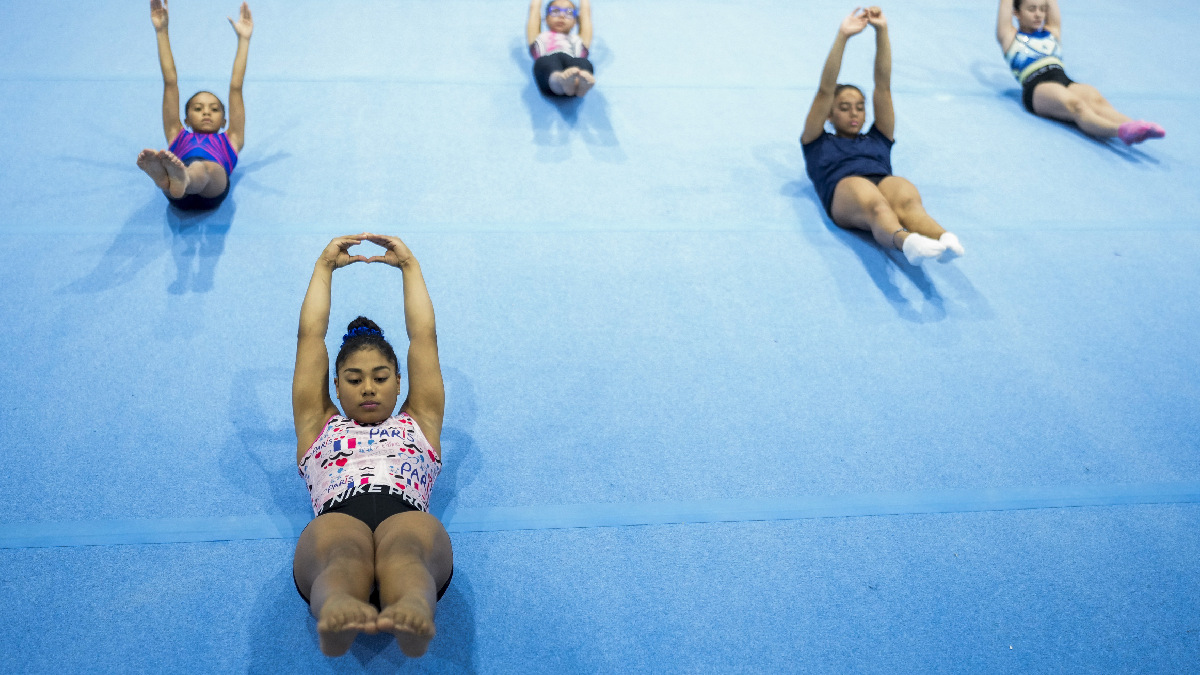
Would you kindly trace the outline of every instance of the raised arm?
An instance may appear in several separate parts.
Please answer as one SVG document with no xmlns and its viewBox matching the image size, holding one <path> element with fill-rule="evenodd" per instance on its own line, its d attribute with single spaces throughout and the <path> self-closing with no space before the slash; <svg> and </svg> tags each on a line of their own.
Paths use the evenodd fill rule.
<svg viewBox="0 0 1200 675">
<path fill-rule="evenodd" d="M 527 46 L 532 44 L 540 33 L 542 24 L 541 9 L 541 0 L 531 0 L 527 22 L 527 38 L 526 42 Z"/>
<path fill-rule="evenodd" d="M 580 0 L 579 14 L 578 18 L 579 34 L 581 41 L 586 48 L 590 49 L 592 39 L 593 31 L 590 9 L 590 0 Z"/>
<path fill-rule="evenodd" d="M 1047 16 L 1045 22 L 1044 29 L 1052 33 L 1060 43 L 1062 39 L 1061 32 L 1061 13 L 1056 0 L 1048 0 Z"/>
<path fill-rule="evenodd" d="M 868 21 L 876 30 L 876 54 L 874 68 L 875 89 L 873 93 L 874 125 L 880 132 L 890 140 L 894 140 L 895 117 L 890 86 L 892 63 L 890 43 L 886 19 L 880 7 L 870 7 L 868 11 Z"/>
<path fill-rule="evenodd" d="M 151 17 L 156 33 L 158 53 L 164 86 L 162 113 L 163 128 L 167 143 L 171 143 L 183 128 L 180 116 L 177 76 L 168 36 L 168 13 L 167 0 L 150 0 Z"/>
<path fill-rule="evenodd" d="M 245 114 L 242 90 L 248 55 L 249 42 L 253 31 L 253 20 L 247 4 L 242 2 L 239 19 L 236 23 L 231 17 L 229 20 L 239 38 L 231 77 L 229 95 L 228 127 L 227 136 L 235 149 L 240 153 L 244 144 L 244 136 Z"/>
<path fill-rule="evenodd" d="M 868 23 L 866 10 L 857 7 L 853 13 L 842 22 L 823 69 L 818 91 L 808 114 L 801 140 L 804 145 L 817 139 L 823 133 L 824 123 L 828 118 L 832 109 L 841 64 L 846 43 L 849 38 L 865 29 Z"/>
<path fill-rule="evenodd" d="M 334 238 L 322 252 L 316 264 L 301 308 L 292 392 L 293 414 L 298 446 L 297 462 L 317 438 L 327 419 L 338 411 L 329 395 L 329 360 L 324 340 L 328 328 L 331 292 L 332 271 L 349 264 L 366 261 L 365 256 L 350 256 L 347 249 L 361 242 L 364 237 L 356 235 Z"/>
<path fill-rule="evenodd" d="M 1017 34 L 1017 28 L 1013 25 L 1014 15 L 1014 0 L 1000 0 L 999 5 L 999 13 L 997 18 L 996 37 L 1003 51 L 1007 52 Z"/>
<path fill-rule="evenodd" d="M 402 270 L 405 322 L 409 343 L 407 362 L 409 381 L 408 395 L 401 408 L 415 418 L 430 442 L 440 453 L 440 438 L 445 406 L 445 394 L 438 352 L 434 311 L 418 261 L 402 240 L 397 237 L 363 234 L 363 238 L 387 249 L 386 255 L 370 257 L 369 262 L 384 262 Z"/>
</svg>

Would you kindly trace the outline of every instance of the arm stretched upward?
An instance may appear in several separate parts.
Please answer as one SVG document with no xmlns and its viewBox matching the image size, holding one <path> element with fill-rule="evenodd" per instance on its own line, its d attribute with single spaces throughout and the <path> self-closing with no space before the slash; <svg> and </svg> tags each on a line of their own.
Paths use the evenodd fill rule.
<svg viewBox="0 0 1200 675">
<path fill-rule="evenodd" d="M 874 68 L 875 89 L 873 93 L 874 125 L 880 132 L 890 140 L 894 140 L 895 117 L 890 86 L 892 64 L 890 43 L 886 20 L 879 6 L 868 9 L 869 23 L 876 29 L 876 54 Z"/>
<path fill-rule="evenodd" d="M 162 111 L 163 128 L 167 143 L 171 143 L 183 128 L 180 116 L 177 76 L 168 35 L 168 13 L 167 0 L 151 0 L 151 17 L 156 33 L 158 52 L 164 87 Z"/>
<path fill-rule="evenodd" d="M 534 42 L 541 31 L 542 20 L 540 12 L 541 4 L 541 0 L 531 0 L 527 22 L 526 31 L 527 36 L 526 45 L 530 45 Z"/>
<path fill-rule="evenodd" d="M 230 84 L 228 126 L 227 138 L 239 154 L 244 144 L 245 113 L 242 92 L 243 83 L 247 61 L 249 41 L 253 31 L 253 21 L 247 4 L 242 2 L 239 19 L 236 23 L 231 17 L 229 20 L 238 36 L 238 44 Z"/>
<path fill-rule="evenodd" d="M 590 50 L 593 32 L 590 8 L 590 0 L 580 0 L 579 14 L 578 18 L 579 36 L 584 46 Z"/>
<path fill-rule="evenodd" d="M 361 242 L 364 237 L 355 235 L 335 238 L 323 251 L 316 264 L 301 309 L 297 341 L 297 349 L 292 391 L 293 414 L 298 446 L 297 457 L 298 463 L 317 437 L 328 418 L 338 412 L 329 395 L 329 360 L 324 340 L 328 329 L 332 278 L 333 271 L 348 264 L 367 261 L 364 256 L 350 256 L 347 249 Z"/>
<path fill-rule="evenodd" d="M 801 140 L 803 144 L 808 144 L 822 135 L 824 128 L 824 122 L 829 116 L 832 109 L 842 59 L 847 39 L 865 29 L 868 23 L 867 11 L 859 8 L 842 22 L 823 69 L 818 91 L 808 114 Z"/>
<path fill-rule="evenodd" d="M 363 234 L 363 238 L 387 249 L 386 255 L 370 257 L 369 262 L 382 262 L 400 268 L 402 275 L 405 321 L 409 344 L 407 359 L 409 390 L 401 409 L 416 419 L 427 439 L 440 454 L 440 439 L 445 407 L 445 394 L 438 351 L 434 311 L 418 261 L 402 240 L 397 237 L 369 234 Z"/>
<path fill-rule="evenodd" d="M 1062 38 L 1061 33 L 1061 13 L 1056 0 L 1047 0 L 1048 4 L 1047 15 L 1044 28 L 1054 35 L 1055 39 L 1061 43 Z"/>
</svg>

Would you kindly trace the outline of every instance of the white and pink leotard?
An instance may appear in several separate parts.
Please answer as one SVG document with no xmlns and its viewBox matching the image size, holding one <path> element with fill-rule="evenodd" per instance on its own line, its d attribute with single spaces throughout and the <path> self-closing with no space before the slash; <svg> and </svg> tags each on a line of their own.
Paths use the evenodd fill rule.
<svg viewBox="0 0 1200 675">
<path fill-rule="evenodd" d="M 299 472 L 306 482 L 315 516 L 329 508 L 359 494 L 378 493 L 395 495 L 422 512 L 428 512 L 429 500 L 433 485 L 441 469 L 441 460 L 413 418 L 404 411 L 376 425 L 362 425 L 341 415 L 332 415 L 299 464 Z"/>
</svg>

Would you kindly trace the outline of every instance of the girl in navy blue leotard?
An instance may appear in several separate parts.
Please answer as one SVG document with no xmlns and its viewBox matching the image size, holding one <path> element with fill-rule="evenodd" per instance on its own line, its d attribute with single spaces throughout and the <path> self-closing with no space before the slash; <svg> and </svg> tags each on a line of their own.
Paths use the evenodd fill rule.
<svg viewBox="0 0 1200 675">
<path fill-rule="evenodd" d="M 1127 145 L 1165 136 L 1162 126 L 1141 120 L 1134 120 L 1116 110 L 1094 87 L 1070 80 L 1066 75 L 1061 57 L 1061 16 L 1056 0 L 1001 0 L 997 25 L 997 38 L 1014 75 L 1022 86 L 1022 101 L 1027 110 L 1036 115 L 1073 123 L 1089 135 L 1100 138 L 1118 137 Z M 1018 26 L 1013 26 L 1014 16 Z"/>
<path fill-rule="evenodd" d="M 801 139 L 808 173 L 828 214 L 839 227 L 870 231 L 881 247 L 901 250 L 910 263 L 919 265 L 930 258 L 944 262 L 962 255 L 964 251 L 956 236 L 946 231 L 925 212 L 917 188 L 908 180 L 891 174 L 890 152 L 894 139 L 895 118 L 890 91 L 891 57 L 886 20 L 879 7 L 855 11 L 843 21 L 824 68 L 819 89 L 807 118 Z M 863 31 L 869 23 L 876 31 L 875 87 L 873 97 L 874 123 L 866 134 L 860 133 L 865 117 L 865 96 L 856 86 L 837 84 L 844 47 L 850 37 Z M 827 133 L 824 128 L 825 121 L 832 123 L 835 133 Z"/>
</svg>

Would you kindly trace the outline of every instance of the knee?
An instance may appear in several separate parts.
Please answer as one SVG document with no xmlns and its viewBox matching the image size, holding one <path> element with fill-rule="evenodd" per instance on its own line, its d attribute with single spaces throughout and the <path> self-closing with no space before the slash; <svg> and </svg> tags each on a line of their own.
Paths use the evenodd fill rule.
<svg viewBox="0 0 1200 675">
<path fill-rule="evenodd" d="M 866 205 L 866 210 L 874 223 L 878 223 L 884 220 L 897 218 L 895 211 L 889 203 L 884 198 L 879 198 L 873 200 Z"/>
<path fill-rule="evenodd" d="M 1074 117 L 1078 117 L 1088 111 L 1090 107 L 1086 100 L 1079 96 L 1073 94 L 1069 94 L 1063 98 L 1062 102 L 1067 111 Z"/>
</svg>

